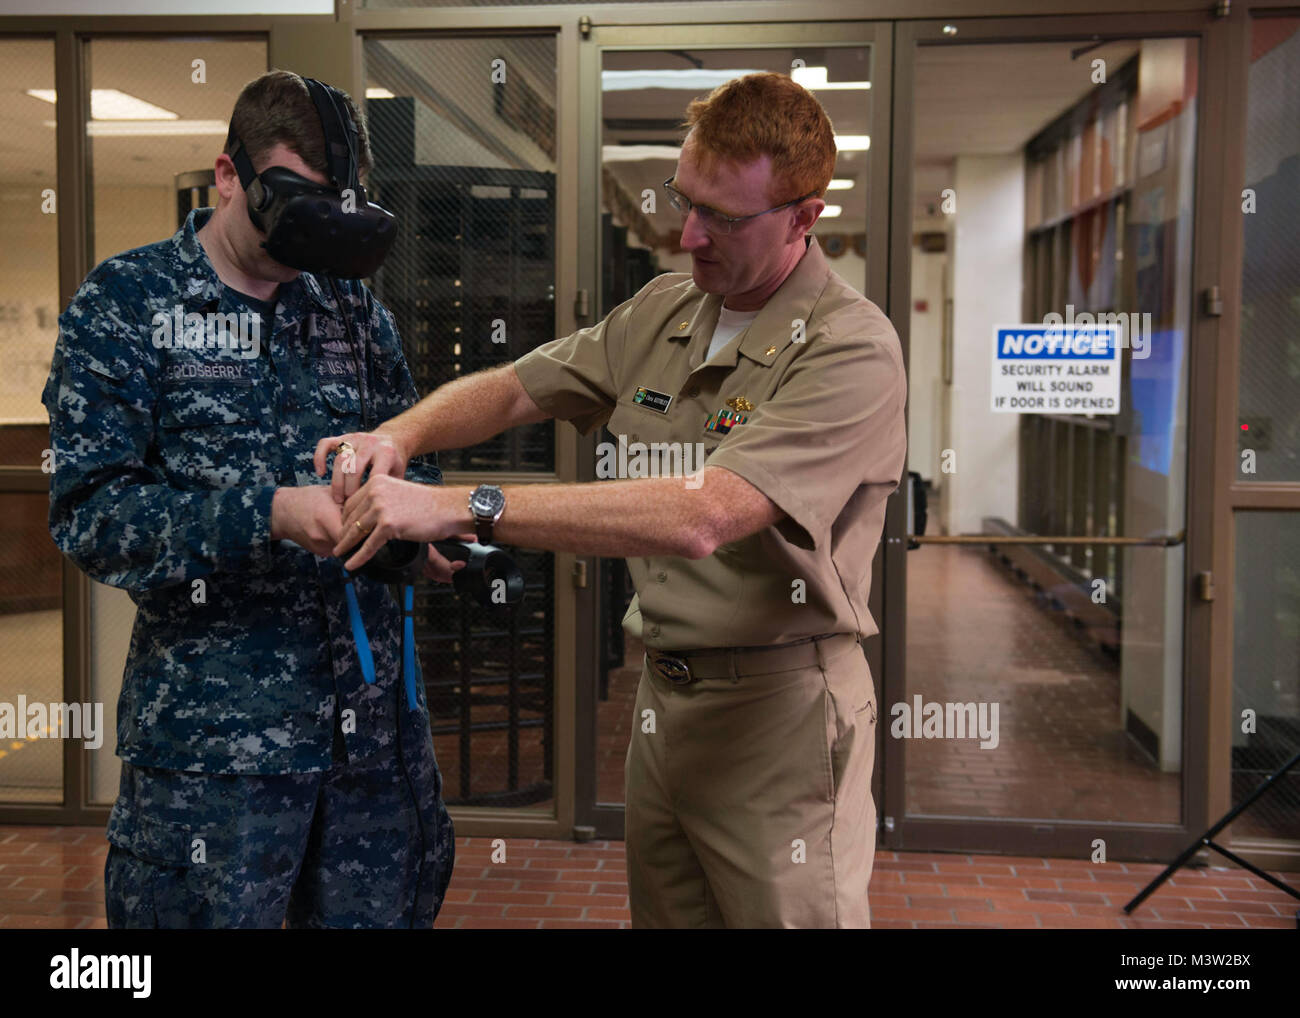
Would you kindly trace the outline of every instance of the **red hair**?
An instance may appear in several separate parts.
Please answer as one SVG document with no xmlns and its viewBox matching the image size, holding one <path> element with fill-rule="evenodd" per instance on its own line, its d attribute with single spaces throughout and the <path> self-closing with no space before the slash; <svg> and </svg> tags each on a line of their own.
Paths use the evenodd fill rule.
<svg viewBox="0 0 1300 1018">
<path fill-rule="evenodd" d="M 833 175 L 837 151 L 830 119 L 813 94 L 786 75 L 765 72 L 746 75 L 719 86 L 705 99 L 695 99 L 688 105 L 682 126 L 688 130 L 703 169 L 709 172 L 720 159 L 746 163 L 767 155 L 772 162 L 772 193 L 768 198 L 778 204 L 812 193 L 823 195 Z"/>
</svg>

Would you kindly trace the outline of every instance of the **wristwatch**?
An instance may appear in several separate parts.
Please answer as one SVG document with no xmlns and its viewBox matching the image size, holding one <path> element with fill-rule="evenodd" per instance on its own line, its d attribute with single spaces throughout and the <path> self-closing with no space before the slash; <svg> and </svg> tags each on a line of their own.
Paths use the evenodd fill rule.
<svg viewBox="0 0 1300 1018">
<path fill-rule="evenodd" d="M 500 518 L 505 508 L 505 496 L 501 487 L 493 485 L 481 484 L 471 492 L 469 499 L 469 508 L 474 520 L 478 543 L 484 545 L 490 544 L 492 540 L 493 526 Z"/>
</svg>

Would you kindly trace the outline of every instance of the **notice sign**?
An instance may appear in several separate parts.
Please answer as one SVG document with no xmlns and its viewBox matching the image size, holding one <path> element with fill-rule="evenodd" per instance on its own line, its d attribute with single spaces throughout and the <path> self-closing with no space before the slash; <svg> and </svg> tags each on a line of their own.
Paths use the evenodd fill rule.
<svg viewBox="0 0 1300 1018">
<path fill-rule="evenodd" d="M 1076 414 L 1117 414 L 1120 408 L 1121 354 L 1121 327 L 1117 324 L 1036 324 L 995 326 L 991 392 L 993 412 Z"/>
</svg>

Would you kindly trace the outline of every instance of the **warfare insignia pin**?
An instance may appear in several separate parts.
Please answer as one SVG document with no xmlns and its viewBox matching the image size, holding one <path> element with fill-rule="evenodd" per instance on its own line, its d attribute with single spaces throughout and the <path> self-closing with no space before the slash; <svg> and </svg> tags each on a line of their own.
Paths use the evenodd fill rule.
<svg viewBox="0 0 1300 1018">
<path fill-rule="evenodd" d="M 747 412 L 755 409 L 755 405 L 743 396 L 737 396 L 726 400 L 727 405 L 736 411 Z"/>
</svg>

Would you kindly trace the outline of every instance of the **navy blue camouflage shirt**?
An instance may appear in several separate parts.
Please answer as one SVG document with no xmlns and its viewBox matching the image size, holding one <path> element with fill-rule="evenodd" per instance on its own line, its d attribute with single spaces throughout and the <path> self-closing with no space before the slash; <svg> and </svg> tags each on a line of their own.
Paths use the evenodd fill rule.
<svg viewBox="0 0 1300 1018">
<path fill-rule="evenodd" d="M 336 760 L 361 761 L 393 752 L 398 710 L 407 710 L 401 674 L 401 614 L 386 585 L 354 578 L 378 679 L 371 687 L 362 676 L 348 617 L 342 563 L 270 536 L 271 501 L 277 487 L 329 483 L 313 473 L 313 448 L 322 437 L 362 429 L 353 347 L 327 283 L 307 273 L 279 286 L 272 322 L 252 323 L 252 306 L 218 279 L 196 235 L 213 211 L 199 208 L 173 238 L 110 257 L 92 270 L 59 319 L 59 336 L 43 401 L 50 414 L 53 457 L 50 526 L 54 541 L 89 577 L 128 591 L 138 607 L 118 709 L 118 754 L 132 764 L 212 773 L 279 774 L 325 770 Z M 339 280 L 358 341 L 368 344 L 371 425 L 393 417 L 418 399 L 391 315 L 359 281 Z M 433 458 L 413 459 L 406 477 L 425 483 L 442 483 Z M 421 721 L 428 724 L 423 682 L 417 680 Z"/>
</svg>

